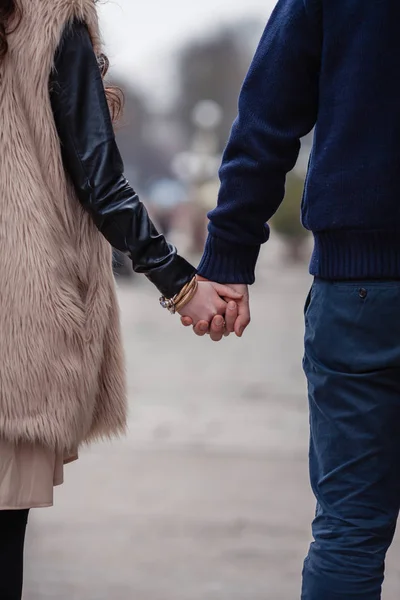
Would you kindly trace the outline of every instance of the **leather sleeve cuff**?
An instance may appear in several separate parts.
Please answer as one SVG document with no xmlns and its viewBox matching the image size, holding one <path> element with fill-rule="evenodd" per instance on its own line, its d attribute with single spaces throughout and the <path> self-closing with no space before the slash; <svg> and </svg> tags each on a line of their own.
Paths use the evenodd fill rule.
<svg viewBox="0 0 400 600">
<path fill-rule="evenodd" d="M 154 268 L 146 274 L 146 277 L 155 285 L 162 295 L 167 298 L 171 298 L 180 292 L 183 287 L 196 275 L 196 269 L 188 262 L 183 258 L 177 254 L 174 254 L 169 261 L 158 268 Z"/>
</svg>

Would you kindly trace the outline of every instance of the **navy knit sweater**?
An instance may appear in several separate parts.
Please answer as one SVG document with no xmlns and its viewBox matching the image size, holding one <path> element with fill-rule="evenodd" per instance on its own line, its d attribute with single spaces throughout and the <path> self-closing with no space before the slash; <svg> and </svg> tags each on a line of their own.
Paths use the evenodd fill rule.
<svg viewBox="0 0 400 600">
<path fill-rule="evenodd" d="M 283 200 L 286 174 L 294 167 L 300 148 L 300 138 L 315 128 L 314 141 L 302 205 L 302 223 L 314 233 L 315 247 L 310 268 L 312 275 L 330 279 L 400 278 L 400 0 L 280 0 L 267 26 L 241 92 L 238 117 L 234 124 L 220 172 L 221 185 L 218 207 L 210 213 L 209 238 L 199 269 L 200 274 L 212 280 L 231 283 L 253 283 L 255 266 L 260 246 L 269 236 L 268 222 Z"/>
</svg>

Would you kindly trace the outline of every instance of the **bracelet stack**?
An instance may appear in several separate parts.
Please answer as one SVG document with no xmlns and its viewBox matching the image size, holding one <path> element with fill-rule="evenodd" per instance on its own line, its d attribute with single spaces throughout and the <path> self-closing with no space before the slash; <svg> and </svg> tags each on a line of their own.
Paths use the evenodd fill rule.
<svg viewBox="0 0 400 600">
<path fill-rule="evenodd" d="M 164 296 L 160 298 L 160 303 L 162 307 L 167 309 L 172 315 L 179 311 L 190 302 L 193 298 L 197 290 L 198 286 L 198 282 L 196 277 L 192 277 L 194 278 L 184 286 L 180 292 L 170 299 L 165 298 Z"/>
</svg>

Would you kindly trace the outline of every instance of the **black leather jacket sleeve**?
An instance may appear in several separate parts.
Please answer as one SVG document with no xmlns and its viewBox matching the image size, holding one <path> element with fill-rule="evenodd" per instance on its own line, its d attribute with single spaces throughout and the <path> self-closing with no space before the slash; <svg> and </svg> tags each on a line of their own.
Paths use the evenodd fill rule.
<svg viewBox="0 0 400 600">
<path fill-rule="evenodd" d="M 77 22 L 67 26 L 55 57 L 55 63 L 50 83 L 51 102 L 62 149 L 63 160 L 66 171 L 73 183 L 82 206 L 91 214 L 98 228 L 113 247 L 129 255 L 132 260 L 134 271 L 144 273 L 163 295 L 171 298 L 195 275 L 195 268 L 177 254 L 176 250 L 155 228 L 144 206 L 124 176 L 124 166 L 116 143 L 100 71 L 87 28 L 83 23 Z"/>
</svg>

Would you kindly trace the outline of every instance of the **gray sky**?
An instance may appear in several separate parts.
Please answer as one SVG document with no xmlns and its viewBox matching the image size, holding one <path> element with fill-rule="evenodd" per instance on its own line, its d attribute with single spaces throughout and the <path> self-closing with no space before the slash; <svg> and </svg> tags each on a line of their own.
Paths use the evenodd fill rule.
<svg viewBox="0 0 400 600">
<path fill-rule="evenodd" d="M 173 71 L 173 53 L 184 41 L 192 37 L 203 35 L 223 24 L 244 17 L 256 16 L 266 22 L 277 0 L 109 0 L 100 6 L 101 25 L 109 56 L 114 72 L 125 77 L 141 87 L 157 101 L 162 101 L 167 94 L 168 86 L 173 85 L 170 78 Z"/>
</svg>

